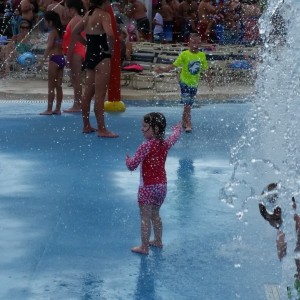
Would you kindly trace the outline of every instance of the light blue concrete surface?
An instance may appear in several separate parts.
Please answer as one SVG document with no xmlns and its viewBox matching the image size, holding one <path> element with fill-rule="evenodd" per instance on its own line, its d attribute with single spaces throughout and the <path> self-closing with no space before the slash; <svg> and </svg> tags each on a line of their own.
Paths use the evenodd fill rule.
<svg viewBox="0 0 300 300">
<path fill-rule="evenodd" d="M 266 299 L 264 284 L 280 282 L 280 265 L 277 260 L 275 246 L 275 231 L 262 220 L 257 209 L 257 203 L 248 203 L 247 222 L 241 222 L 236 218 L 237 207 L 230 207 L 219 200 L 220 189 L 229 181 L 233 167 L 229 164 L 230 150 L 243 133 L 251 104 L 227 104 L 207 105 L 193 110 L 193 134 L 183 134 L 179 141 L 170 152 L 166 165 L 169 181 L 167 198 L 161 210 L 164 226 L 164 250 L 152 250 L 147 258 L 130 252 L 130 248 L 140 243 L 139 214 L 136 198 L 140 172 L 128 172 L 124 162 L 126 153 L 132 155 L 143 140 L 140 128 L 143 115 L 151 111 L 159 111 L 165 114 L 168 123 L 167 134 L 171 133 L 171 126 L 180 120 L 182 107 L 135 107 L 128 105 L 125 113 L 107 115 L 107 123 L 110 129 L 120 134 L 118 139 L 98 139 L 95 134 L 85 135 L 81 133 L 81 115 L 41 116 L 37 113 L 45 109 L 45 103 L 14 102 L 0 103 L 0 299 L 149 299 L 252 300 Z"/>
</svg>

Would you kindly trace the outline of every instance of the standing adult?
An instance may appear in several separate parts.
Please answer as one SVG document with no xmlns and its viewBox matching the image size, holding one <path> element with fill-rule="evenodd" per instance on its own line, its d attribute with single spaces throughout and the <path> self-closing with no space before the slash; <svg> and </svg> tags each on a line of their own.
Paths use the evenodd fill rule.
<svg viewBox="0 0 300 300">
<path fill-rule="evenodd" d="M 172 42 L 173 40 L 173 31 L 174 23 L 175 13 L 172 6 L 172 0 L 166 0 L 164 4 L 162 4 L 161 11 L 160 11 L 163 18 L 163 24 L 164 38 L 166 42 Z"/>
<path fill-rule="evenodd" d="M 241 18 L 242 16 L 243 39 L 243 43 L 252 45 L 257 43 L 261 41 L 260 37 L 258 21 L 261 15 L 261 11 L 259 6 L 258 4 L 253 2 L 253 3 L 250 2 L 249 4 L 245 3 L 242 4 L 242 11 Z"/>
<path fill-rule="evenodd" d="M 106 129 L 104 118 L 104 101 L 108 86 L 110 76 L 111 64 L 111 52 L 113 51 L 114 41 L 114 34 L 110 15 L 105 9 L 111 4 L 106 0 L 91 0 L 91 6 L 83 18 L 75 27 L 72 33 L 72 39 L 71 43 L 78 41 L 86 45 L 86 58 L 85 62 L 86 70 L 86 77 L 84 95 L 82 101 L 83 133 L 89 133 L 98 131 L 98 136 L 101 137 L 113 138 L 118 137 L 118 135 Z M 98 129 L 96 129 L 91 126 L 89 117 L 90 113 L 90 107 L 93 96 L 94 96 L 94 111 L 97 121 Z M 86 40 L 82 35 L 83 30 L 86 34 Z"/>
<path fill-rule="evenodd" d="M 239 0 L 229 0 L 224 6 L 224 40 L 225 44 L 236 44 L 240 43 L 241 39 L 241 32 L 242 10 L 242 6 Z"/>
<path fill-rule="evenodd" d="M 55 11 L 60 17 L 61 22 L 64 30 L 66 29 L 66 26 L 70 20 L 70 17 L 66 8 L 66 7 L 61 4 L 63 2 L 59 0 L 53 0 L 52 3 L 47 6 L 47 11 Z"/>
<path fill-rule="evenodd" d="M 201 1 L 198 6 L 198 16 L 199 22 L 198 20 L 197 30 L 201 38 L 202 42 L 206 42 L 211 41 L 211 31 L 212 25 L 214 21 L 214 16 L 217 12 L 218 11 L 217 7 L 211 4 L 209 0 L 201 0 Z"/>
<path fill-rule="evenodd" d="M 186 42 L 188 42 L 190 31 L 190 25 L 192 20 L 196 21 L 197 15 L 195 15 L 195 12 L 197 12 L 197 6 L 198 8 L 196 1 L 192 0 L 183 0 L 180 4 L 178 8 L 178 20 L 180 25 L 181 31 L 181 41 Z"/>
<path fill-rule="evenodd" d="M 72 107 L 63 111 L 69 113 L 77 112 L 81 111 L 82 83 L 81 79 L 82 77 L 82 68 L 85 57 L 85 46 L 79 42 L 70 48 L 71 38 L 72 32 L 76 25 L 81 21 L 85 11 L 84 6 L 82 0 L 67 0 L 66 5 L 69 10 L 69 13 L 72 18 L 67 25 L 63 40 L 63 46 L 64 54 L 67 54 L 68 59 L 70 59 L 68 62 L 70 69 L 71 74 L 70 75 L 73 88 L 74 92 L 74 102 Z"/>
<path fill-rule="evenodd" d="M 139 0 L 129 0 L 130 5 L 126 12 L 126 16 L 130 19 L 135 21 L 136 22 L 137 28 L 140 38 L 148 40 L 150 35 L 150 24 L 149 20 L 147 16 L 147 9 L 145 5 Z"/>
<path fill-rule="evenodd" d="M 31 28 L 33 26 L 34 16 L 33 6 L 30 0 L 22 0 L 20 3 L 21 14 L 22 18 L 23 19 L 27 20 L 29 23 Z"/>
</svg>

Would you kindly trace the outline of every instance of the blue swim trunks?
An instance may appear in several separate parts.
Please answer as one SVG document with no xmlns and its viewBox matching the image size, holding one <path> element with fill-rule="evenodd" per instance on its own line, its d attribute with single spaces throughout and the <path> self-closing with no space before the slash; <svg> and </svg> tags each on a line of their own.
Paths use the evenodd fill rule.
<svg viewBox="0 0 300 300">
<path fill-rule="evenodd" d="M 196 87 L 192 87 L 187 85 L 182 82 L 180 82 L 181 95 L 181 99 L 180 103 L 185 105 L 192 106 L 194 102 L 197 93 L 197 89 Z"/>
</svg>

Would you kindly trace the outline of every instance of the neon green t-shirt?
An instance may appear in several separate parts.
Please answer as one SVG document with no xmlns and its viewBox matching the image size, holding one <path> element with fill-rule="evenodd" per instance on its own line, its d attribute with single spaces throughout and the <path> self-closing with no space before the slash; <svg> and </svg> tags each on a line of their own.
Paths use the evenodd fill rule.
<svg viewBox="0 0 300 300">
<path fill-rule="evenodd" d="M 207 62 L 205 53 L 201 52 L 193 53 L 188 50 L 184 50 L 178 57 L 173 64 L 174 66 L 178 67 L 182 67 L 182 69 L 180 75 L 180 81 L 189 86 L 193 87 L 197 87 L 200 79 L 200 75 L 201 71 L 209 69 L 208 68 L 208 64 Z"/>
</svg>

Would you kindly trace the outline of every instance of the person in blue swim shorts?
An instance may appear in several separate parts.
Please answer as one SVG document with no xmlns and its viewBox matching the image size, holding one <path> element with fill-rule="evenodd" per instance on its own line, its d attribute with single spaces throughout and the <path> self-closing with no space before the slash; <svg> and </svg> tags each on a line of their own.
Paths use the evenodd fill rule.
<svg viewBox="0 0 300 300">
<path fill-rule="evenodd" d="M 181 68 L 180 77 L 179 83 L 181 92 L 181 102 L 184 106 L 183 114 L 182 119 L 182 125 L 186 132 L 188 133 L 192 131 L 191 114 L 191 109 L 196 97 L 199 82 L 201 75 L 203 71 L 208 70 L 208 65 L 205 53 L 200 51 L 199 50 L 201 39 L 197 34 L 191 34 L 189 40 L 188 46 L 188 50 L 181 52 L 176 60 L 172 64 L 165 66 L 159 66 L 155 68 L 155 72 L 159 73 L 168 72 L 176 68 Z"/>
</svg>

